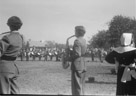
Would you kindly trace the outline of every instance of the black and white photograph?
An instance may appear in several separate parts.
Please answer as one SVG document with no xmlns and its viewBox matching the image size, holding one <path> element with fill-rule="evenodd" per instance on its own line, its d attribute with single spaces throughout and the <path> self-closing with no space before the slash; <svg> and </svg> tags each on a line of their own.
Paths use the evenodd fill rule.
<svg viewBox="0 0 136 96">
<path fill-rule="evenodd" d="M 81 96 L 85 95 L 116 96 L 127 96 L 136 95 L 136 0 L 0 0 L 0 95 L 10 94 L 39 95 L 77 95 Z"/>
</svg>

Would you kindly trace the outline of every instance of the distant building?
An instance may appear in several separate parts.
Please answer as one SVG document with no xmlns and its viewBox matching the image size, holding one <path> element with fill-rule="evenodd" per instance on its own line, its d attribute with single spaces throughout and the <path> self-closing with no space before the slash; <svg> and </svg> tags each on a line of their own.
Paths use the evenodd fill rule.
<svg viewBox="0 0 136 96">
<path fill-rule="evenodd" d="M 29 41 L 29 47 L 32 48 L 32 47 L 39 48 L 45 48 L 46 46 L 46 42 L 38 41 L 33 41 L 29 40 L 28 43 Z"/>
</svg>

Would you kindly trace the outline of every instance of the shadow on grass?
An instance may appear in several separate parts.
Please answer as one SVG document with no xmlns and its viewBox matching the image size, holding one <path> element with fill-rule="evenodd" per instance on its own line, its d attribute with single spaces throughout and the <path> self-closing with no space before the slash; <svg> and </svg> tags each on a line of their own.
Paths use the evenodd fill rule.
<svg viewBox="0 0 136 96">
<path fill-rule="evenodd" d="M 98 73 L 96 74 L 105 75 L 118 75 L 115 73 Z"/>
<path fill-rule="evenodd" d="M 85 81 L 85 83 L 89 83 L 100 84 L 116 84 L 116 82 L 110 82 L 98 81 Z M 71 80 L 67 80 L 70 82 L 71 82 Z"/>
<path fill-rule="evenodd" d="M 109 82 L 97 81 L 87 81 L 84 83 L 88 83 L 101 84 L 116 84 L 116 82 Z"/>
</svg>

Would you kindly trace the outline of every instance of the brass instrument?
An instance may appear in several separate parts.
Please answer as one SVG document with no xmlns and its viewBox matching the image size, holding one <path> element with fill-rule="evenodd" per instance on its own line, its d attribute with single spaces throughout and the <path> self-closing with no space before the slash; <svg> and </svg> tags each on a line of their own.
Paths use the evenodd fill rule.
<svg viewBox="0 0 136 96">
<path fill-rule="evenodd" d="M 69 47 L 69 39 L 70 39 L 76 35 L 73 35 L 69 37 L 68 39 L 67 37 L 66 44 L 65 52 L 63 53 L 62 60 L 62 65 L 64 69 L 67 69 L 69 66 L 70 65 L 70 61 L 69 60 L 71 51 Z"/>
</svg>

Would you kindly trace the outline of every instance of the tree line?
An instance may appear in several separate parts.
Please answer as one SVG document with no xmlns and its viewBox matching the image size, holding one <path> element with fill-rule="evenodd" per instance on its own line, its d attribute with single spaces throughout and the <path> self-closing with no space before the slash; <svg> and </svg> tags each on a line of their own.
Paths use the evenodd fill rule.
<svg viewBox="0 0 136 96">
<path fill-rule="evenodd" d="M 89 49 L 94 48 L 100 48 L 109 49 L 111 47 L 117 47 L 120 43 L 120 37 L 122 33 L 126 32 L 133 33 L 134 37 L 135 40 L 134 40 L 136 44 L 136 22 L 135 18 L 132 18 L 120 15 L 116 15 L 118 16 L 114 16 L 110 22 L 108 24 L 108 28 L 107 30 L 103 30 L 97 31 L 99 32 L 92 36 L 92 38 L 87 42 L 89 43 L 88 46 Z M 50 48 L 56 48 L 60 49 L 65 48 L 65 44 L 55 43 L 57 42 L 51 41 L 47 41 L 47 43 L 48 44 L 44 45 Z M 29 46 L 28 41 L 26 45 L 27 47 Z M 72 46 L 71 44 L 70 46 Z"/>
<path fill-rule="evenodd" d="M 111 47 L 117 47 L 120 43 L 120 38 L 121 34 L 126 32 L 131 33 L 133 33 L 135 40 L 135 44 L 136 42 L 136 22 L 135 18 L 132 18 L 120 15 L 116 15 L 118 16 L 114 16 L 112 20 L 108 23 L 108 29 L 106 30 L 102 30 L 100 31 L 92 37 L 89 41 L 89 48 L 102 48 L 107 49 Z"/>
</svg>

